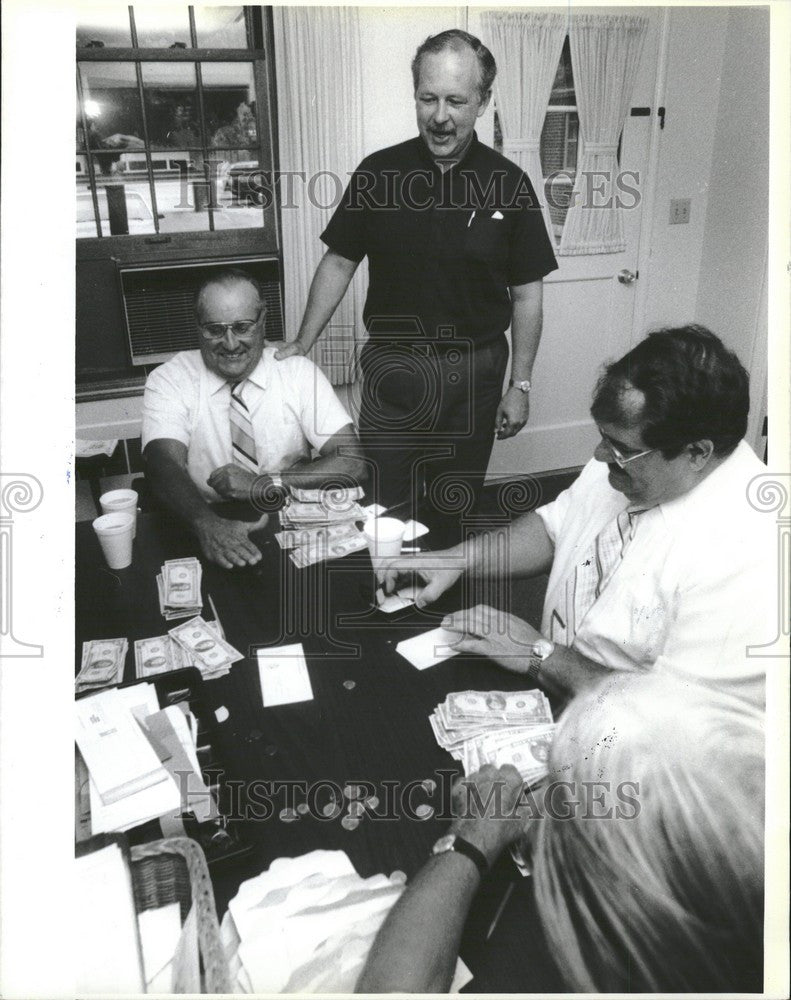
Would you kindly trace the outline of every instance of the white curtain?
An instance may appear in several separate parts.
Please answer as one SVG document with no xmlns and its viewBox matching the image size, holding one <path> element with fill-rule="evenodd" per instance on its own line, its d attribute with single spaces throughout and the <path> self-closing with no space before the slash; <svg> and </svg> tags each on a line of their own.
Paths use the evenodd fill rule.
<svg viewBox="0 0 791 1000">
<path fill-rule="evenodd" d="M 286 340 L 295 339 L 314 272 L 326 248 L 319 238 L 343 192 L 353 170 L 362 159 L 361 54 L 358 12 L 355 7 L 319 7 L 273 6 L 278 98 L 278 129 L 281 172 L 302 172 L 305 176 L 291 178 L 291 196 L 283 179 L 280 186 L 284 275 Z M 326 330 L 311 354 L 335 386 L 351 380 L 355 345 L 364 297 L 362 266 Z"/>
<path fill-rule="evenodd" d="M 571 205 L 566 218 L 559 250 L 561 255 L 610 253 L 626 250 L 622 211 L 615 202 L 618 142 L 628 111 L 648 22 L 648 18 L 629 15 L 600 15 L 575 12 L 570 27 L 570 49 L 580 127 L 580 154 Z"/>
<path fill-rule="evenodd" d="M 481 15 L 487 35 L 486 40 L 497 62 L 498 72 L 495 82 L 496 102 L 502 130 L 504 155 L 518 164 L 527 174 L 532 182 L 541 205 L 548 233 L 554 245 L 552 224 L 545 198 L 542 167 L 540 160 L 540 138 L 568 24 L 567 15 L 559 13 L 519 12 L 486 12 Z"/>
</svg>

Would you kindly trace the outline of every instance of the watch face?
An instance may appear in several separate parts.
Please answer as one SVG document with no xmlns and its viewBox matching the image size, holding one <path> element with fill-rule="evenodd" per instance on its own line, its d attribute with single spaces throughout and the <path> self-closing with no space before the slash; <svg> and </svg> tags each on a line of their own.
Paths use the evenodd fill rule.
<svg viewBox="0 0 791 1000">
<path fill-rule="evenodd" d="M 451 850 L 455 842 L 456 838 L 454 834 L 448 834 L 438 839 L 433 846 L 432 853 L 437 854 Z"/>
</svg>

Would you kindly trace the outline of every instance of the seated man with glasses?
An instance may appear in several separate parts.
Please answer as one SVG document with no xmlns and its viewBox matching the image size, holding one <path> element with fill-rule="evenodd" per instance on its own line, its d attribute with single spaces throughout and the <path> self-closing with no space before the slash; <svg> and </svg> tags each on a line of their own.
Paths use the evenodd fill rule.
<svg viewBox="0 0 791 1000">
<path fill-rule="evenodd" d="M 602 439 L 576 481 L 554 501 L 511 522 L 505 546 L 484 534 L 448 551 L 392 562 L 384 586 L 389 592 L 402 575 L 415 572 L 425 584 L 417 599 L 420 607 L 435 600 L 466 573 L 462 610 L 442 623 L 459 635 L 458 650 L 482 654 L 554 691 L 565 694 L 579 690 L 613 670 L 674 672 L 692 679 L 732 685 L 739 695 L 758 704 L 763 701 L 765 660 L 747 651 L 771 642 L 777 634 L 776 522 L 749 502 L 748 484 L 767 470 L 745 441 L 749 403 L 748 376 L 737 358 L 706 328 L 692 326 L 655 332 L 607 369 L 597 384 L 591 411 Z M 478 603 L 482 577 L 531 576 L 549 573 L 540 633 L 520 618 Z M 496 562 L 493 553 L 506 553 L 509 563 Z"/>
<path fill-rule="evenodd" d="M 265 339 L 266 310 L 260 288 L 254 278 L 241 269 L 223 269 L 204 281 L 197 294 L 195 307 L 199 350 L 182 352 L 152 372 L 145 387 L 142 438 L 147 478 L 155 495 L 192 526 L 207 557 L 225 568 L 257 563 L 262 555 L 248 535 L 267 518 L 253 524 L 221 518 L 210 506 L 213 500 L 251 500 L 258 509 L 274 509 L 288 484 L 310 488 L 359 480 L 365 469 L 352 422 L 326 377 L 310 360 L 299 355 L 280 363 L 273 361 L 274 347 L 267 347 Z"/>
</svg>

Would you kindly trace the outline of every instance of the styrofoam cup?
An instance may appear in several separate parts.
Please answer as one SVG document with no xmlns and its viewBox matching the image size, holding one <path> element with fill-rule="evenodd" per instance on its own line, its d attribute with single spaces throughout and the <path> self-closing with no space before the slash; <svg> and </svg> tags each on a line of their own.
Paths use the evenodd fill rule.
<svg viewBox="0 0 791 1000">
<path fill-rule="evenodd" d="M 100 503 L 103 514 L 107 514 L 119 512 L 128 512 L 133 514 L 135 518 L 135 526 L 133 532 L 133 538 L 136 537 L 136 517 L 138 509 L 138 495 L 134 490 L 128 489 L 116 489 L 103 494 L 100 498 Z"/>
<path fill-rule="evenodd" d="M 382 562 L 396 557 L 400 554 L 405 527 L 405 523 L 395 518 L 387 517 L 379 517 L 368 520 L 363 528 L 372 562 L 377 569 Z"/>
<path fill-rule="evenodd" d="M 132 544 L 135 521 L 135 516 L 133 512 L 122 511 L 102 515 L 93 521 L 93 526 L 96 533 L 109 567 L 113 569 L 122 569 L 131 565 L 132 559 Z"/>
</svg>

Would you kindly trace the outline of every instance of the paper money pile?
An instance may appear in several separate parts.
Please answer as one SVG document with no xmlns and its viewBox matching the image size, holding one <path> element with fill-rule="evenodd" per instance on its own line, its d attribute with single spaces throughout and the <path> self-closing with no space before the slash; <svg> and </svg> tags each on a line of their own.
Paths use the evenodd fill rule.
<svg viewBox="0 0 791 1000">
<path fill-rule="evenodd" d="M 156 577 L 161 613 L 166 620 L 175 620 L 200 614 L 203 607 L 201 593 L 202 567 L 198 559 L 193 556 L 180 559 L 168 560 L 162 565 L 161 573 Z"/>
<path fill-rule="evenodd" d="M 113 638 L 115 639 L 93 640 L 83 643 L 81 668 L 75 680 L 75 694 L 88 690 L 94 690 L 122 683 L 128 643 L 127 638 Z"/>
<path fill-rule="evenodd" d="M 196 617 L 169 630 L 169 635 L 181 649 L 190 664 L 198 667 L 204 680 L 211 680 L 227 675 L 232 664 L 245 657 L 232 646 L 200 616 Z"/>
<path fill-rule="evenodd" d="M 297 567 L 303 568 L 323 560 L 335 559 L 365 548 L 367 543 L 363 534 L 356 526 L 356 522 L 365 521 L 367 514 L 357 502 L 363 494 L 361 488 L 329 490 L 305 490 L 293 487 L 291 491 L 294 498 L 279 514 L 281 526 L 286 529 L 274 535 L 282 548 L 289 550 L 289 556 Z"/>
<path fill-rule="evenodd" d="M 137 679 L 146 679 L 155 675 L 181 669 L 192 665 L 192 657 L 187 655 L 185 648 L 169 635 L 164 635 L 135 641 L 134 645 L 135 665 L 135 672 Z M 217 621 L 207 621 L 205 625 L 221 638 L 225 638 Z"/>
<path fill-rule="evenodd" d="M 477 691 L 451 692 L 429 718 L 437 743 L 463 764 L 465 774 L 470 774 L 486 764 L 498 766 L 513 764 L 528 785 L 547 775 L 549 754 L 555 729 L 549 702 L 540 690 L 530 690 L 521 692 Z"/>
</svg>

